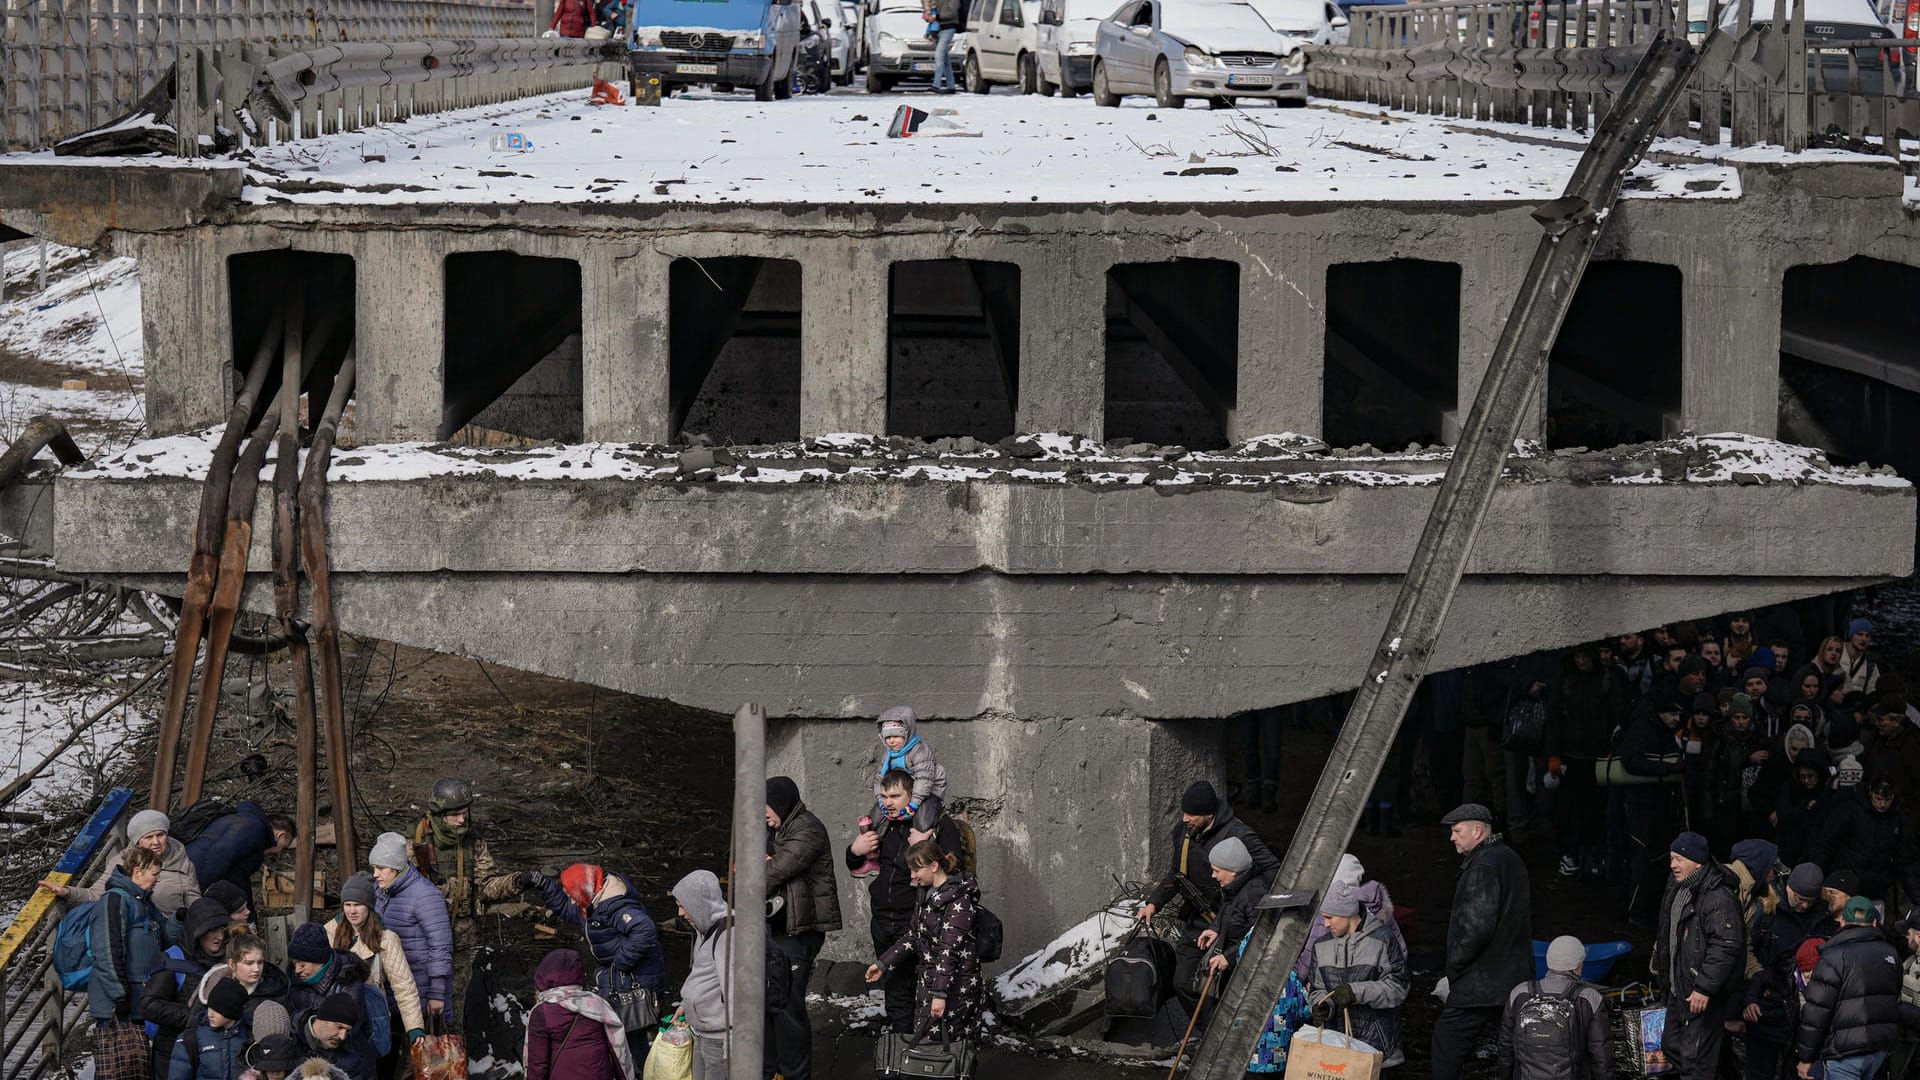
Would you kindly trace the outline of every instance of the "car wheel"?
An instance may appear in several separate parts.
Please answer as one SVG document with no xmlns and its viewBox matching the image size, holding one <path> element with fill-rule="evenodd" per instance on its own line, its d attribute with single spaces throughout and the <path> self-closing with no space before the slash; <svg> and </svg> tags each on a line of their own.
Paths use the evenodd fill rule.
<svg viewBox="0 0 1920 1080">
<path fill-rule="evenodd" d="M 889 80 L 884 76 L 868 71 L 865 78 L 865 87 L 868 93 L 873 94 L 886 93 L 891 87 Z"/>
<path fill-rule="evenodd" d="M 1042 96 L 1049 97 L 1054 96 L 1058 88 L 1056 84 L 1048 80 L 1035 62 L 1036 92 Z"/>
<path fill-rule="evenodd" d="M 991 88 L 990 84 L 983 79 L 976 56 L 970 53 L 965 62 L 963 75 L 965 88 L 972 94 L 987 94 Z"/>
<path fill-rule="evenodd" d="M 1104 64 L 1096 62 L 1093 73 L 1092 92 L 1096 105 L 1103 107 L 1118 107 L 1121 102 L 1121 97 L 1110 89 Z"/>
<path fill-rule="evenodd" d="M 1162 60 L 1156 64 L 1154 78 L 1154 96 L 1156 105 L 1161 108 L 1170 109 L 1179 109 L 1184 107 L 1186 103 L 1185 98 L 1172 94 L 1170 71 L 1166 61 Z"/>
<path fill-rule="evenodd" d="M 759 84 L 752 89 L 756 101 L 765 102 L 773 100 L 777 91 L 776 85 L 777 81 L 770 70 L 767 77 Z"/>
<path fill-rule="evenodd" d="M 1217 96 L 1208 98 L 1209 108 L 1215 110 L 1222 110 L 1234 108 L 1236 102 L 1232 96 Z"/>
<path fill-rule="evenodd" d="M 1038 82 L 1037 65 L 1033 57 L 1028 54 L 1022 54 L 1018 59 L 1017 66 L 1019 73 L 1019 89 L 1022 94 L 1035 94 L 1038 90 Z"/>
<path fill-rule="evenodd" d="M 772 92 L 774 97 L 779 100 L 789 100 L 793 95 L 793 84 L 795 80 L 795 72 L 790 72 L 786 78 L 773 80 Z"/>
</svg>

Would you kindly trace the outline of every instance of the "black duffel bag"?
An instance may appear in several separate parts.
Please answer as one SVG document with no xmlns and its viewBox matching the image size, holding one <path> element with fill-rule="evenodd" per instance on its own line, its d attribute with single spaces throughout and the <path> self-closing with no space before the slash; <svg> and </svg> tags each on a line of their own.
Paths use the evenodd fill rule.
<svg viewBox="0 0 1920 1080">
<path fill-rule="evenodd" d="M 1117 955 L 1108 961 L 1104 974 L 1106 1014 L 1111 1017 L 1152 1018 L 1172 993 L 1175 958 L 1173 946 L 1160 938 L 1136 930 Z"/>
</svg>

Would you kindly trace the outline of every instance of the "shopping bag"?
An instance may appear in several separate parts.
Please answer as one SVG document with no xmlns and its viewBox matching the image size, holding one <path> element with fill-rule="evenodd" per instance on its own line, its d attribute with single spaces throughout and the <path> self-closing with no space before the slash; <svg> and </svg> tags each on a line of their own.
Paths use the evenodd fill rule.
<svg viewBox="0 0 1920 1080">
<path fill-rule="evenodd" d="M 100 1080 L 149 1080 L 151 1073 L 151 1049 L 143 1024 L 116 1020 L 94 1028 L 92 1043 L 94 1063 L 94 1076 Z"/>
<path fill-rule="evenodd" d="M 1666 1011 L 1663 1007 L 1624 1010 L 1623 1014 L 1629 1046 L 1635 1058 L 1639 1071 L 1645 1076 L 1654 1076 L 1670 1072 L 1673 1067 L 1664 1054 L 1663 1046 Z"/>
<path fill-rule="evenodd" d="M 447 1032 L 445 1020 L 429 1018 L 429 1027 L 441 1029 L 436 1033 L 429 1033 L 411 1045 L 409 1053 L 414 1076 L 419 1080 L 467 1080 L 467 1044 L 464 1038 Z"/>
<path fill-rule="evenodd" d="M 1346 1014 L 1344 1034 L 1323 1028 L 1303 1027 L 1295 1033 L 1288 1047 L 1285 1080 L 1379 1080 L 1385 1056 L 1372 1046 L 1352 1038 L 1350 1014 Z"/>
<path fill-rule="evenodd" d="M 692 1080 L 692 1034 L 684 1023 L 675 1023 L 676 1017 L 660 1024 L 658 1037 L 653 1042 L 646 1059 L 641 1080 Z"/>
</svg>

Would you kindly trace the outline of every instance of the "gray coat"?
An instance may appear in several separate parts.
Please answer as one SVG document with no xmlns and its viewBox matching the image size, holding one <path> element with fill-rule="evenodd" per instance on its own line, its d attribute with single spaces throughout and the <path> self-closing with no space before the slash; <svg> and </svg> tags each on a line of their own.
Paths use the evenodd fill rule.
<svg viewBox="0 0 1920 1080">
<path fill-rule="evenodd" d="M 1550 1060 L 1535 1061 L 1527 1057 L 1515 1058 L 1515 1030 L 1520 1007 L 1536 994 L 1536 984 L 1531 981 L 1521 983 L 1509 994 L 1499 1034 L 1497 1080 L 1559 1080 L 1570 1075 L 1581 1080 L 1610 1080 L 1614 1071 L 1614 1055 L 1609 1030 L 1609 1016 L 1604 999 L 1597 988 L 1563 973 L 1550 973 L 1537 983 L 1537 992 L 1573 998 L 1576 1018 L 1584 1019 L 1584 1029 L 1575 1035 L 1584 1051 L 1569 1071 L 1564 1052 Z"/>
<path fill-rule="evenodd" d="M 1404 1062 L 1401 1046 L 1402 1007 L 1409 990 L 1408 960 L 1402 943 L 1375 918 L 1368 914 L 1362 924 L 1346 937 L 1327 936 L 1312 947 L 1312 971 L 1308 986 L 1315 996 L 1350 984 L 1356 1000 L 1343 1016 L 1337 1013 L 1327 1022 L 1328 1028 L 1343 1030 L 1347 1017 L 1351 1018 L 1354 1036 L 1383 1052 L 1386 1067 Z"/>
<path fill-rule="evenodd" d="M 731 1019 L 731 1000 L 726 990 L 727 984 L 730 937 L 729 912 L 717 878 L 711 871 L 699 870 L 689 874 L 673 887 L 672 894 L 681 907 L 685 909 L 695 931 L 689 974 L 682 988 L 682 1006 L 689 1028 L 698 1036 L 711 1039 L 725 1039 Z"/>
</svg>

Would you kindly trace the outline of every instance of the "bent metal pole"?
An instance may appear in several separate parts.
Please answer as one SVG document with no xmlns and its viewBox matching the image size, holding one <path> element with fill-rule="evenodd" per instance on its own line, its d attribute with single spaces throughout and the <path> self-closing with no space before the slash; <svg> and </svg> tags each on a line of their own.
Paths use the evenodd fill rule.
<svg viewBox="0 0 1920 1080">
<path fill-rule="evenodd" d="M 1693 48 L 1663 29 L 1655 37 L 1581 158 L 1563 196 L 1538 208 L 1533 215 L 1545 230 L 1483 378 L 1377 650 L 1284 860 L 1275 887 L 1282 889 L 1318 889 L 1331 878 L 1434 648 L 1523 418 L 1532 411 L 1555 337 L 1628 171 L 1639 161 L 1684 89 L 1697 59 Z M 1259 921 L 1198 1052 L 1190 1075 L 1200 1080 L 1242 1077 L 1284 981 L 1304 943 L 1315 904 Z"/>
<path fill-rule="evenodd" d="M 730 1080 L 762 1080 L 765 1022 L 767 924 L 765 915 L 766 899 L 766 716 L 760 704 L 746 703 L 734 715 L 735 754 L 732 873 L 734 920 L 731 936 L 730 1007 L 728 1072 Z"/>
</svg>

